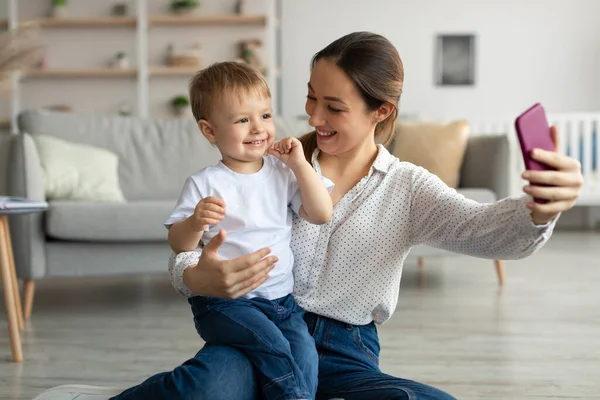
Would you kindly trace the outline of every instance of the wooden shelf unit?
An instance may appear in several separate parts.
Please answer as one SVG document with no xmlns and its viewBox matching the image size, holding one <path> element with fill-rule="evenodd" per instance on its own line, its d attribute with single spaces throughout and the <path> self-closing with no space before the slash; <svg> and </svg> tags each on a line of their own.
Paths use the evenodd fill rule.
<svg viewBox="0 0 600 400">
<path fill-rule="evenodd" d="M 96 17 L 92 18 L 80 17 L 72 17 L 68 18 L 42 18 L 24 22 L 32 22 L 43 28 L 101 28 L 124 27 L 134 27 L 137 25 L 137 21 L 135 17 Z"/>
<path fill-rule="evenodd" d="M 126 69 L 112 68 L 50 68 L 46 69 L 33 69 L 24 74 L 24 77 L 31 78 L 124 78 L 135 77 L 137 74 L 137 69 L 131 68 Z"/>
<path fill-rule="evenodd" d="M 97 29 L 100 36 L 102 31 L 119 30 L 121 35 L 131 36 L 135 41 L 135 48 L 129 50 L 134 65 L 129 69 L 112 68 L 107 64 L 85 66 L 83 59 L 79 67 L 54 67 L 51 62 L 47 68 L 30 70 L 21 74 L 11 95 L 10 121 L 15 122 L 23 105 L 28 103 L 21 98 L 20 84 L 26 85 L 28 80 L 32 86 L 36 80 L 55 80 L 67 83 L 71 80 L 98 79 L 116 80 L 127 79 L 132 80 L 136 91 L 135 99 L 123 100 L 130 103 L 135 115 L 145 118 L 151 113 L 156 114 L 151 107 L 155 107 L 155 102 L 151 100 L 152 85 L 162 85 L 158 78 L 172 77 L 177 85 L 181 85 L 183 80 L 191 78 L 201 67 L 178 67 L 162 66 L 158 60 L 153 64 L 149 55 L 149 46 L 153 49 L 157 46 L 151 39 L 151 35 L 165 35 L 167 30 L 185 29 L 200 28 L 207 30 L 240 29 L 234 36 L 254 38 L 258 37 L 264 44 L 266 69 L 275 72 L 277 60 L 275 56 L 277 32 L 276 0 L 264 0 L 264 6 L 254 8 L 251 14 L 246 15 L 228 14 L 207 15 L 202 9 L 197 13 L 179 15 L 162 12 L 149 6 L 150 0 L 133 0 L 129 3 L 136 4 L 127 16 L 112 16 L 101 13 L 86 16 L 68 15 L 64 17 L 48 17 L 39 13 L 39 8 L 31 7 L 28 1 L 18 0 L 6 0 L 6 18 L 0 18 L 0 28 L 32 23 L 40 27 L 43 35 L 54 29 L 66 32 L 56 32 L 62 37 L 66 34 L 77 42 L 78 31 Z M 276 95 L 279 82 L 275 75 L 269 74 L 268 78 L 274 97 L 274 103 L 277 103 Z M 221 52 L 218 58 L 226 58 L 225 52 Z M 76 57 L 78 50 L 74 47 L 72 54 Z M 154 97 L 163 97 L 161 93 L 155 92 Z M 45 88 L 44 101 L 49 90 Z M 49 40 L 55 39 L 48 34 Z"/>
<path fill-rule="evenodd" d="M 151 66 L 148 71 L 150 76 L 173 76 L 192 77 L 197 71 L 201 69 L 201 67 L 180 67 L 158 66 Z"/>
<path fill-rule="evenodd" d="M 216 15 L 212 16 L 182 15 L 183 16 L 166 14 L 164 15 L 154 15 L 148 16 L 148 24 L 152 26 L 202 25 L 253 25 L 262 26 L 266 25 L 266 17 L 261 15 Z M 30 20 L 21 21 L 21 23 L 33 23 L 43 28 L 100 28 L 123 27 L 135 27 L 138 20 L 134 17 L 79 17 L 57 18 L 48 17 Z M 0 19 L 0 28 L 6 28 L 8 25 L 7 19 Z"/>
<path fill-rule="evenodd" d="M 177 15 L 154 15 L 149 17 L 148 20 L 149 25 L 158 26 L 189 25 L 257 25 L 262 26 L 266 25 L 266 17 L 261 15 L 237 15 L 232 15 L 199 16 L 191 15 L 185 15 L 181 16 Z"/>
</svg>

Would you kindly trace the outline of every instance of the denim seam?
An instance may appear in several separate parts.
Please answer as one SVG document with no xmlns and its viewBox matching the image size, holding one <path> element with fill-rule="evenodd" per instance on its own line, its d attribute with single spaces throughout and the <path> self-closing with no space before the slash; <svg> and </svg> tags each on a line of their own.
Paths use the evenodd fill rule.
<svg viewBox="0 0 600 400">
<path fill-rule="evenodd" d="M 284 394 L 276 399 L 277 400 L 300 399 L 308 398 L 310 394 L 293 391 L 294 392 Z M 290 373 L 272 381 L 268 384 L 263 387 L 263 391 L 265 391 L 269 388 L 274 384 L 283 381 L 292 377 L 295 378 L 293 372 Z"/>
<path fill-rule="evenodd" d="M 328 345 L 331 331 L 331 325 L 329 324 L 327 324 L 325 328 L 324 336 L 323 341 L 323 347 L 326 349 L 328 349 Z M 321 360 L 324 356 L 325 352 L 321 352 L 319 355 L 319 360 Z"/>
<path fill-rule="evenodd" d="M 373 352 L 368 349 L 367 346 L 363 343 L 358 326 L 354 331 L 354 335 L 356 343 L 360 350 L 371 359 L 375 362 L 377 366 L 379 365 L 379 361 Z"/>
<path fill-rule="evenodd" d="M 263 387 L 264 392 L 265 391 L 269 388 L 276 383 L 283 381 L 290 378 L 290 377 L 294 377 L 294 376 L 293 372 L 291 372 L 278 378 L 272 380 L 267 384 Z"/>
</svg>

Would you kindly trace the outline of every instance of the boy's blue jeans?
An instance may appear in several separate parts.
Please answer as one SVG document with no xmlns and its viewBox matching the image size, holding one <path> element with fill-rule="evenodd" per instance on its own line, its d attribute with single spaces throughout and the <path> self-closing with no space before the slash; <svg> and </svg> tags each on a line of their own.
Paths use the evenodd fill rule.
<svg viewBox="0 0 600 400">
<path fill-rule="evenodd" d="M 316 400 L 325 400 L 336 398 L 350 400 L 456 400 L 452 396 L 436 388 L 420 383 L 384 374 L 378 367 L 379 345 L 376 327 L 373 323 L 363 326 L 352 325 L 307 312 L 304 318 L 315 341 L 319 357 L 319 384 Z M 192 358 L 170 372 L 165 372 L 154 375 L 141 384 L 127 390 L 113 399 L 120 400 L 146 399 L 151 400 L 159 399 L 170 400 L 180 399 L 191 400 L 249 400 L 270 399 L 262 397 L 252 365 L 243 353 L 229 346 L 207 345 Z"/>
<path fill-rule="evenodd" d="M 293 296 L 289 295 L 279 299 L 273 300 L 258 298 L 247 299 L 243 298 L 234 300 L 199 296 L 189 299 L 194 317 L 194 321 L 197 331 L 208 345 L 227 345 L 238 349 L 250 360 L 257 374 L 260 390 L 266 398 L 278 400 L 297 399 L 314 399 L 317 391 L 318 357 L 314 341 L 303 318 L 304 311 L 295 301 Z"/>
</svg>

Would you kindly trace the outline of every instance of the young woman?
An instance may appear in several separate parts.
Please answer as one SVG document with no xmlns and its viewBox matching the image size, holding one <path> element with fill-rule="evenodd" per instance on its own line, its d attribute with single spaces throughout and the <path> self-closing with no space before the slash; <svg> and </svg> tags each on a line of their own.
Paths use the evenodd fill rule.
<svg viewBox="0 0 600 400">
<path fill-rule="evenodd" d="M 392 136 L 403 84 L 403 66 L 397 51 L 386 38 L 372 33 L 358 32 L 340 38 L 315 55 L 307 88 L 306 111 L 315 130 L 302 139 L 306 155 L 316 170 L 336 184 L 331 194 L 334 205 L 333 219 L 327 224 L 315 227 L 298 218 L 294 220 L 292 247 L 295 259 L 295 299 L 306 311 L 305 320 L 316 343 L 320 361 L 317 399 L 453 399 L 451 395 L 427 385 L 385 374 L 378 368 L 379 346 L 376 327 L 390 318 L 396 306 L 403 263 L 412 245 L 423 243 L 472 256 L 501 259 L 521 258 L 533 254 L 548 240 L 559 212 L 570 209 L 578 197 L 582 181 L 579 162 L 557 152 L 535 151 L 532 157 L 555 168 L 552 172 L 525 171 L 524 176 L 531 184 L 524 188 L 525 193 L 550 201 L 543 205 L 532 202 L 529 196 L 504 199 L 492 204 L 480 204 L 465 198 L 424 169 L 397 159 L 377 142 L 387 142 Z M 223 346 L 205 346 L 196 356 L 170 372 L 160 373 L 119 395 L 114 399 L 257 399 L 258 388 L 250 362 L 239 351 Z M 202 252 L 182 253 L 171 259 L 170 268 L 174 285 L 182 294 L 236 298 L 252 290 L 264 281 L 277 259 L 268 248 L 230 261 L 219 260 L 217 250 L 225 238 L 222 233 L 205 246 Z"/>
</svg>

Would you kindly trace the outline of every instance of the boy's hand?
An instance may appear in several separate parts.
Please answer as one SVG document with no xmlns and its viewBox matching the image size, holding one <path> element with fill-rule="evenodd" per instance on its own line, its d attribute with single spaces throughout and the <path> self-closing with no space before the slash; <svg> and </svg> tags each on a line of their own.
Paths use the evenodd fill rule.
<svg viewBox="0 0 600 400">
<path fill-rule="evenodd" d="M 203 199 L 196 205 L 194 213 L 192 217 L 192 229 L 197 232 L 203 231 L 210 225 L 216 225 L 225 217 L 225 203 L 222 199 L 214 197 L 208 197 Z"/>
<path fill-rule="evenodd" d="M 287 137 L 276 143 L 275 142 L 272 148 L 268 150 L 268 154 L 275 156 L 287 165 L 291 170 L 306 162 L 302 146 L 299 140 L 294 137 Z"/>
</svg>

